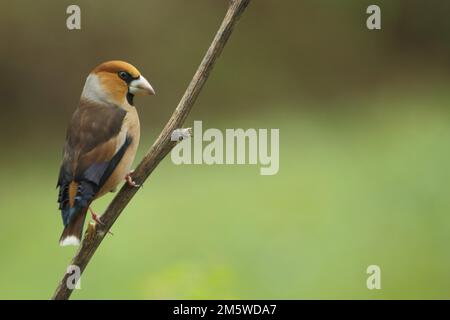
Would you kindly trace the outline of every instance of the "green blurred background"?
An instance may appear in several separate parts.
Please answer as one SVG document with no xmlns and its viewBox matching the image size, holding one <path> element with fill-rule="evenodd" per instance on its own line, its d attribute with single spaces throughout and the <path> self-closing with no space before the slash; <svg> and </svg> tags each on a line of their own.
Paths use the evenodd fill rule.
<svg viewBox="0 0 450 320">
<path fill-rule="evenodd" d="M 450 2 L 443 0 L 428 1 L 376 0 L 382 11 L 382 31 L 369 31 L 365 26 L 367 6 L 374 1 L 294 0 L 254 0 L 241 20 L 186 123 L 202 119 L 204 128 L 280 128 L 280 172 L 274 176 L 260 176 L 257 165 L 175 166 L 166 158 L 120 217 L 85 272 L 74 299 L 248 298 L 252 299 L 381 298 L 450 298 L 450 194 L 450 111 Z M 20 1 L 1 1 L 0 38 L 0 94 L 2 98 L 0 124 L 1 165 L 0 208 L 0 298 L 49 299 L 76 249 L 57 246 L 62 227 L 55 188 L 67 122 L 76 106 L 87 74 L 98 64 L 109 59 L 123 59 L 136 65 L 158 91 L 156 97 L 136 99 L 143 129 L 138 160 L 151 145 L 178 102 L 219 25 L 227 6 L 226 0 L 76 1 L 82 12 L 82 31 L 67 31 L 65 10 L 72 1 Z M 382 290 L 366 289 L 366 267 L 373 264 L 382 267 Z M 93 209 L 101 213 L 114 195 L 109 195 L 96 202 Z"/>
</svg>

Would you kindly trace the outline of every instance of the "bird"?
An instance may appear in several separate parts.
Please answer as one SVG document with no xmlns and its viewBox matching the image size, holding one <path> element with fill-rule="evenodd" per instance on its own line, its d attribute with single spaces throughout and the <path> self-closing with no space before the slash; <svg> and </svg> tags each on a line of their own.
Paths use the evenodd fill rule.
<svg viewBox="0 0 450 320">
<path fill-rule="evenodd" d="M 81 241 L 85 219 L 88 209 L 94 221 L 102 225 L 101 218 L 92 210 L 91 205 L 93 201 L 109 192 L 113 192 L 120 183 L 125 180 L 130 186 L 139 187 L 132 179 L 130 170 L 138 147 L 140 136 L 140 127 L 139 118 L 133 101 L 135 95 L 155 95 L 154 89 L 143 75 L 132 65 L 124 61 L 115 60 L 105 62 L 94 68 L 87 78 L 82 92 L 78 106 L 74 112 L 68 126 L 63 151 L 63 157 L 57 184 L 59 209 L 61 213 L 64 229 L 59 240 L 60 246 L 79 245 Z"/>
</svg>

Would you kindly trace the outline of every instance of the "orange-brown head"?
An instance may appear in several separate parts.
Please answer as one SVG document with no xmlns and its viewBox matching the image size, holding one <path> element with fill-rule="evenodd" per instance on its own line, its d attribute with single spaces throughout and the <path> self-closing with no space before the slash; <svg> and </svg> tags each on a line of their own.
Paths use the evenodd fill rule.
<svg viewBox="0 0 450 320">
<path fill-rule="evenodd" d="M 122 61 L 115 60 L 103 63 L 96 67 L 90 74 L 87 79 L 83 90 L 82 97 L 89 100 L 100 102 L 113 103 L 120 106 L 124 104 L 133 105 L 133 99 L 134 95 L 154 95 L 155 91 L 149 83 L 132 64 Z"/>
</svg>

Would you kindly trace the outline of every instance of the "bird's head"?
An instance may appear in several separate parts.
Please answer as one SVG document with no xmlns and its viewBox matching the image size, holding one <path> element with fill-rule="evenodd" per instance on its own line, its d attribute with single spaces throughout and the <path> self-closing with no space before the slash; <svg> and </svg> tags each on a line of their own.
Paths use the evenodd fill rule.
<svg viewBox="0 0 450 320">
<path fill-rule="evenodd" d="M 124 104 L 133 105 L 133 97 L 136 95 L 154 95 L 155 91 L 149 83 L 134 66 L 126 62 L 114 60 L 103 63 L 96 67 L 89 75 L 86 81 L 82 94 L 82 98 L 98 102 L 112 103 L 120 106 Z"/>
</svg>

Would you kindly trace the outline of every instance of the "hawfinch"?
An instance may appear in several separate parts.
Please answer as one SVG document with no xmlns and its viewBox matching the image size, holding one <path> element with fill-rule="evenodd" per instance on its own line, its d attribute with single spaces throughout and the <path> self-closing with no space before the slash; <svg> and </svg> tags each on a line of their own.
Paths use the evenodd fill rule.
<svg viewBox="0 0 450 320">
<path fill-rule="evenodd" d="M 133 102 L 134 95 L 155 95 L 153 88 L 134 66 L 122 61 L 110 61 L 97 66 L 87 77 L 78 107 L 75 111 L 68 127 L 63 152 L 63 159 L 58 179 L 59 195 L 58 200 L 64 226 L 63 232 L 60 238 L 60 245 L 79 245 L 82 235 L 85 218 L 88 209 L 96 222 L 101 224 L 100 220 L 90 207 L 92 201 L 115 189 L 124 178 L 130 185 L 138 187 L 132 180 L 129 174 L 137 149 L 140 137 L 140 127 L 138 115 Z"/>
</svg>

